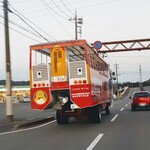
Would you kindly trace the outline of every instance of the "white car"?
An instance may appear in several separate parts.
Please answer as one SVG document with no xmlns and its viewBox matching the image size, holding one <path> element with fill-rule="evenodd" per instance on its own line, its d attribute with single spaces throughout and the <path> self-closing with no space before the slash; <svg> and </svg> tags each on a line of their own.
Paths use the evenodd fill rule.
<svg viewBox="0 0 150 150">
<path fill-rule="evenodd" d="M 30 102 L 30 97 L 24 97 L 23 103 L 24 102 Z"/>
</svg>

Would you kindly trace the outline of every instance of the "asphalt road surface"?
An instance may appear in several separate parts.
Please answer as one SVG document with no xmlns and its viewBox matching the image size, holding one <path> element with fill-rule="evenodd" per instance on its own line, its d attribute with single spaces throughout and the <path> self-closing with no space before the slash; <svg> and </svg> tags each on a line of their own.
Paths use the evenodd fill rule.
<svg viewBox="0 0 150 150">
<path fill-rule="evenodd" d="M 150 150 L 150 110 L 144 110 L 136 111 L 132 112 L 130 106 L 130 100 L 127 96 L 125 99 L 115 101 L 112 109 L 111 107 L 111 114 L 107 116 L 108 115 L 102 114 L 102 122 L 99 124 L 89 124 L 87 120 L 76 120 L 72 118 L 69 124 L 65 125 L 57 125 L 56 121 L 49 122 L 45 124 L 40 125 L 29 128 L 0 133 L 0 149 L 3 150 L 93 150 Z M 129 94 L 130 97 L 133 92 L 138 89 L 132 89 Z"/>
</svg>

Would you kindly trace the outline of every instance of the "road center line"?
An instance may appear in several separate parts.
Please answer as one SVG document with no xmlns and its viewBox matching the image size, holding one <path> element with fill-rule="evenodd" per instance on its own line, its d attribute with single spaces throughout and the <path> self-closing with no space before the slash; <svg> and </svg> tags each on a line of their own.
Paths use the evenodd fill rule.
<svg viewBox="0 0 150 150">
<path fill-rule="evenodd" d="M 112 119 L 111 122 L 114 122 L 119 115 L 120 114 L 116 114 Z"/>
<path fill-rule="evenodd" d="M 92 150 L 102 137 L 104 134 L 100 133 L 93 141 L 86 150 Z"/>
<path fill-rule="evenodd" d="M 122 107 L 120 111 L 123 111 L 125 109 L 123 108 Z"/>
<path fill-rule="evenodd" d="M 128 105 L 129 104 L 124 105 L 127 107 Z"/>
</svg>

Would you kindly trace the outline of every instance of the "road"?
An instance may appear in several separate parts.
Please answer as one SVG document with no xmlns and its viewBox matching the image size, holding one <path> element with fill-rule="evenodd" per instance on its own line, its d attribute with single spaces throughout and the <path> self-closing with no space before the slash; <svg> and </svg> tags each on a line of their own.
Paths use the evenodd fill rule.
<svg viewBox="0 0 150 150">
<path fill-rule="evenodd" d="M 149 110 L 139 111 L 132 112 L 130 106 L 130 99 L 128 98 L 133 92 L 138 89 L 132 89 L 129 94 L 129 96 L 121 100 L 115 101 L 112 109 L 111 107 L 111 114 L 108 116 L 104 114 L 102 116 L 102 122 L 99 124 L 89 124 L 87 120 L 76 120 L 72 118 L 69 124 L 65 125 L 57 125 L 56 121 L 51 122 L 34 127 L 23 129 L 11 131 L 3 133 L 0 133 L 0 149 L 5 150 L 65 150 L 123 150 L 150 150 L 150 144 L 149 140 L 150 130 L 150 119 L 149 115 L 150 111 Z"/>
</svg>

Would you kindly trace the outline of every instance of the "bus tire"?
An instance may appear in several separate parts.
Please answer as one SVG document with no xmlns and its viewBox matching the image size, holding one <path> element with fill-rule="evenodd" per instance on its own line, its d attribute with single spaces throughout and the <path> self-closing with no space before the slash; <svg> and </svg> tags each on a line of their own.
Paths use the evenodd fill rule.
<svg viewBox="0 0 150 150">
<path fill-rule="evenodd" d="M 101 121 L 101 117 L 102 119 L 101 114 L 100 107 L 99 106 L 95 106 L 89 109 L 89 119 L 90 123 L 100 123 Z"/>
<path fill-rule="evenodd" d="M 69 117 L 68 116 L 64 116 L 60 115 L 60 110 L 57 110 L 56 112 L 56 116 L 57 124 L 61 124 L 59 125 L 64 124 L 68 124 L 69 122 Z"/>
<path fill-rule="evenodd" d="M 105 109 L 106 115 L 110 115 L 110 110 L 108 104 L 107 105 Z"/>
</svg>

